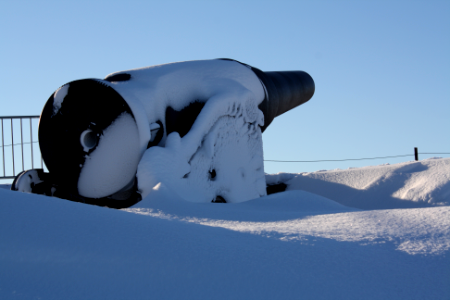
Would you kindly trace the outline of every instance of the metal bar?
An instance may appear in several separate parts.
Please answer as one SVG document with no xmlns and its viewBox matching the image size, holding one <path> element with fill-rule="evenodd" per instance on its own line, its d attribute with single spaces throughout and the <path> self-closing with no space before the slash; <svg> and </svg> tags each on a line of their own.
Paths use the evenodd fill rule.
<svg viewBox="0 0 450 300">
<path fill-rule="evenodd" d="M 14 119 L 29 118 L 38 118 L 41 116 L 32 115 L 34 116 L 0 116 L 0 119 Z"/>
<path fill-rule="evenodd" d="M 33 144 L 32 127 L 32 118 L 29 118 L 30 124 L 30 137 L 31 153 L 31 160 L 32 164 L 31 169 L 35 168 L 34 167 L 34 159 L 33 148 Z"/>
<path fill-rule="evenodd" d="M 13 128 L 13 120 L 11 117 L 11 133 L 12 149 L 12 154 L 13 170 L 13 175 L 15 175 L 15 167 L 14 150 L 14 140 L 13 135 L 14 137 Z"/>
<path fill-rule="evenodd" d="M 24 146 L 23 141 L 23 129 L 22 122 L 23 124 L 22 120 L 24 119 L 20 119 L 21 136 L 21 144 L 22 160 L 22 171 L 25 170 L 24 165 L 24 153 L 23 144 Z"/>
<path fill-rule="evenodd" d="M 4 176 L 0 178 L 1 179 L 13 179 L 16 177 L 14 176 Z"/>
<path fill-rule="evenodd" d="M 2 129 L 2 149 L 3 165 L 3 176 L 7 175 L 5 173 L 5 159 L 4 146 L 3 148 L 4 144 L 4 128 L 3 119 L 1 119 Z"/>
</svg>

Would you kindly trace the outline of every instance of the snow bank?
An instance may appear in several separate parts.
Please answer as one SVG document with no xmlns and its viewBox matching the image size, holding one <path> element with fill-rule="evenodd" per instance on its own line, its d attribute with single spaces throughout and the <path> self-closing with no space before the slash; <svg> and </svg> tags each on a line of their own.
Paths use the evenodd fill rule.
<svg viewBox="0 0 450 300">
<path fill-rule="evenodd" d="M 229 203 L 245 201 L 267 195 L 263 164 L 262 136 L 259 126 L 246 122 L 241 113 L 234 116 L 225 116 L 220 118 L 204 138 L 198 137 L 201 142 L 201 147 L 190 147 L 188 136 L 182 139 L 176 132 L 169 135 L 165 147 L 153 147 L 147 150 L 139 165 L 137 175 L 140 191 L 144 197 L 150 194 L 153 188 L 161 182 L 172 188 L 180 197 L 193 202 L 210 202 L 220 196 Z"/>
<path fill-rule="evenodd" d="M 142 299 L 150 297 L 160 299 L 300 299 L 441 299 L 450 297 L 448 282 L 450 274 L 448 248 L 450 207 L 365 212 L 345 207 L 331 200 L 302 191 L 293 191 L 236 204 L 194 203 L 183 200 L 168 188 L 160 185 L 137 207 L 124 211 L 93 206 L 37 195 L 0 190 L 0 299 Z"/>
<path fill-rule="evenodd" d="M 326 197 L 347 206 L 363 209 L 419 208 L 446 205 L 450 205 L 450 158 L 433 158 L 415 162 L 409 162 L 391 165 L 385 165 L 344 170 L 317 171 L 317 172 L 293 174 L 283 173 L 265 176 L 268 184 L 280 182 L 287 184 L 287 190 L 303 190 Z"/>
<path fill-rule="evenodd" d="M 182 200 L 163 184 L 154 189 L 152 195 L 126 211 L 159 218 L 216 227 L 220 227 L 242 232 L 247 232 L 284 240 L 307 240 L 309 236 L 320 237 L 341 241 L 380 243 L 390 242 L 396 245 L 396 249 L 411 254 L 441 254 L 450 249 L 450 207 L 404 210 L 360 211 L 339 204 L 329 199 L 310 193 L 296 190 L 280 193 L 234 205 L 194 205 Z"/>
<path fill-rule="evenodd" d="M 449 159 L 435 159 L 389 166 L 370 167 L 348 170 L 293 174 L 266 175 L 269 182 L 282 181 L 288 183 L 288 191 L 238 203 L 196 203 L 187 201 L 171 188 L 161 183 L 150 190 L 148 196 L 136 205 L 126 210 L 116 210 L 32 194 L 21 193 L 0 189 L 0 299 L 141 299 L 146 298 L 185 299 L 450 299 L 450 268 L 450 206 L 436 205 L 448 201 L 432 200 L 447 193 L 445 180 Z M 415 187 L 414 191 L 430 200 L 427 204 L 436 207 L 401 209 L 381 209 L 387 205 L 394 206 L 393 197 L 384 200 L 381 196 L 393 194 L 404 187 Z M 333 191 L 342 194 L 325 197 L 307 191 L 293 189 L 294 184 L 317 189 L 321 193 L 338 185 L 344 186 Z M 352 204 L 370 203 L 375 210 L 362 210 L 345 206 L 339 201 L 329 200 L 333 196 L 342 199 L 348 198 Z M 378 188 L 369 190 L 377 195 L 379 204 L 368 193 L 369 201 L 350 197 L 357 191 L 374 186 Z M 401 176 L 403 186 L 392 190 L 388 179 L 394 182 Z M 397 201 L 417 205 L 411 193 L 405 193 L 412 198 Z M 417 183 L 436 188 L 425 191 Z"/>
</svg>

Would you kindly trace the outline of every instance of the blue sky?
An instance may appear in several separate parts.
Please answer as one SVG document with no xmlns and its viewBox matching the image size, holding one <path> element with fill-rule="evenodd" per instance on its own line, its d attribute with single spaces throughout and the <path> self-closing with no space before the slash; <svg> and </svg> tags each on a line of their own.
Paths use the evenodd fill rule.
<svg viewBox="0 0 450 300">
<path fill-rule="evenodd" d="M 265 158 L 279 160 L 311 160 L 374 157 L 413 153 L 413 148 L 418 147 L 420 152 L 450 152 L 450 1 L 95 1 L 2 1 L 0 5 L 1 44 L 0 51 L 0 92 L 0 115 L 38 115 L 50 95 L 63 83 L 82 78 L 101 78 L 114 71 L 178 61 L 226 57 L 236 59 L 266 71 L 285 70 L 305 70 L 315 79 L 317 93 L 309 102 L 277 118 L 263 135 Z M 413 160 L 409 157 L 383 160 L 312 163 L 265 163 L 266 172 L 299 172 L 364 166 Z M 434 155 L 420 155 L 424 158 Z"/>
</svg>

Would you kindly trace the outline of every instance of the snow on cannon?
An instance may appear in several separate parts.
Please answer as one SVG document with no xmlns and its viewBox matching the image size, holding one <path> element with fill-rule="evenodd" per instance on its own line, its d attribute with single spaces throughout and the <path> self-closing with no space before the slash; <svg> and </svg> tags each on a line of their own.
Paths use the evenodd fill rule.
<svg viewBox="0 0 450 300">
<path fill-rule="evenodd" d="M 48 173 L 40 169 L 24 171 L 16 177 L 12 185 L 12 190 L 42 194 L 80 202 L 117 208 L 129 207 L 148 195 L 155 186 L 162 183 L 188 201 L 199 202 L 241 202 L 266 195 L 266 186 L 263 162 L 262 133 L 276 117 L 308 101 L 314 95 L 315 87 L 313 79 L 304 71 L 266 72 L 231 59 L 219 59 L 172 63 L 113 73 L 102 79 L 86 79 L 69 82 L 52 94 L 46 103 L 40 116 L 39 131 L 39 145 Z"/>
</svg>

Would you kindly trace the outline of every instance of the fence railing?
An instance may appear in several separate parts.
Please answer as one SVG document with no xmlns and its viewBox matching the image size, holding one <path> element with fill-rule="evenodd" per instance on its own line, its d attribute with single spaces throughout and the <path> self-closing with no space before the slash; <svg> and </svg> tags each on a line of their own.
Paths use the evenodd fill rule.
<svg viewBox="0 0 450 300">
<path fill-rule="evenodd" d="M 12 179 L 19 173 L 24 170 L 36 168 L 37 164 L 40 168 L 44 167 L 38 144 L 38 129 L 39 116 L 0 116 L 1 136 L 1 140 L 0 149 L 2 157 L 1 158 L 0 179 Z"/>
</svg>

